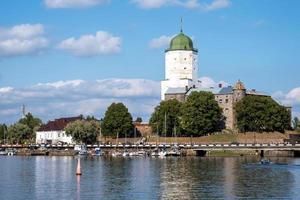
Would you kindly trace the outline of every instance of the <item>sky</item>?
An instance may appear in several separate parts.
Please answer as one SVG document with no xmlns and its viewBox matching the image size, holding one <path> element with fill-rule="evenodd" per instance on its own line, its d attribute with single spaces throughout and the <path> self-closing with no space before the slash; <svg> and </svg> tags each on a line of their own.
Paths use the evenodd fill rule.
<svg viewBox="0 0 300 200">
<path fill-rule="evenodd" d="M 283 1 L 263 0 L 88 0 L 32 0 L 28 1 L 10 0 L 2 0 L 0 4 L 0 123 L 15 123 L 21 116 L 21 108 L 24 103 L 26 110 L 41 118 L 44 122 L 61 117 L 75 116 L 80 114 L 93 115 L 99 118 L 103 117 L 107 107 L 113 102 L 124 102 L 135 119 L 138 115 L 147 121 L 160 99 L 160 81 L 164 79 L 164 50 L 168 47 L 170 39 L 180 31 L 180 19 L 183 18 L 183 31 L 193 39 L 194 45 L 199 51 L 199 68 L 198 75 L 206 87 L 216 86 L 220 81 L 233 85 L 238 79 L 242 80 L 248 89 L 254 88 L 270 95 L 280 103 L 293 107 L 293 116 L 300 116 L 300 83 L 299 79 L 300 69 L 300 1 L 296 0 Z"/>
</svg>

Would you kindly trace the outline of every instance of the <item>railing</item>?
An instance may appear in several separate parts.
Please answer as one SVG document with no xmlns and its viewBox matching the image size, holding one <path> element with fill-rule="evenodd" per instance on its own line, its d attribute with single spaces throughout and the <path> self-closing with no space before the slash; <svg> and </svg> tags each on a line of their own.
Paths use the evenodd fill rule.
<svg viewBox="0 0 300 200">
<path fill-rule="evenodd" d="M 123 147 L 128 148 L 168 148 L 172 146 L 177 146 L 181 148 L 198 149 L 230 149 L 234 148 L 238 149 L 257 148 L 261 149 L 268 148 L 274 148 L 272 149 L 281 148 L 291 148 L 300 149 L 300 144 L 296 143 L 297 144 L 287 143 L 280 143 L 276 144 L 270 143 L 255 144 L 251 143 L 227 144 L 210 144 L 212 143 L 204 144 L 191 143 L 179 144 L 170 143 L 166 144 L 156 144 L 146 143 L 144 144 L 113 144 L 87 145 L 87 148 L 119 148 Z M 47 144 L 48 145 L 42 144 L 32 144 L 28 145 L 12 144 L 0 144 L 0 148 L 37 148 L 41 147 L 50 148 L 74 148 L 75 145 L 71 144 L 51 144 L 53 145 Z"/>
</svg>

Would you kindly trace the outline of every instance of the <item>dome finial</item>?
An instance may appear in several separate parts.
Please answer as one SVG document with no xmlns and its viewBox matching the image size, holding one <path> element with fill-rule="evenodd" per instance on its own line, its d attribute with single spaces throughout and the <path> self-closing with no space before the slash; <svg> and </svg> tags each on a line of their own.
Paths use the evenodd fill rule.
<svg viewBox="0 0 300 200">
<path fill-rule="evenodd" d="M 181 16 L 181 19 L 180 30 L 181 34 L 183 31 L 183 27 L 182 29 L 183 25 L 183 20 Z"/>
</svg>

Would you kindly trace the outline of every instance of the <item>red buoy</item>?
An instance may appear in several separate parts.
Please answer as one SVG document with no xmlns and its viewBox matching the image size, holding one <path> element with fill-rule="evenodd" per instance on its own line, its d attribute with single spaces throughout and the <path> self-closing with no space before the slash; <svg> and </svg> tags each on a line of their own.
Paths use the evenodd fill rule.
<svg viewBox="0 0 300 200">
<path fill-rule="evenodd" d="M 76 173 L 77 177 L 78 176 L 82 175 L 80 163 L 80 158 L 78 158 L 77 166 Z"/>
</svg>

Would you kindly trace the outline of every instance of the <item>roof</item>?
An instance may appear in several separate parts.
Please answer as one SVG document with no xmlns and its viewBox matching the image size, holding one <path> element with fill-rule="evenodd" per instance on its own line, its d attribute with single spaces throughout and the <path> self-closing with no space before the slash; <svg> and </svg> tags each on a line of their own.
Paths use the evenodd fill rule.
<svg viewBox="0 0 300 200">
<path fill-rule="evenodd" d="M 177 87 L 175 88 L 168 88 L 165 94 L 185 94 L 186 92 L 186 88 L 184 87 Z"/>
<path fill-rule="evenodd" d="M 245 90 L 245 87 L 243 83 L 239 80 L 238 80 L 234 87 L 235 90 Z"/>
<path fill-rule="evenodd" d="M 193 43 L 191 38 L 186 35 L 181 31 L 180 33 L 173 38 L 172 39 L 170 43 L 170 47 L 165 51 L 182 50 L 191 50 L 197 52 L 198 50 L 194 48 L 193 47 Z"/>
<path fill-rule="evenodd" d="M 221 88 L 221 89 L 217 94 L 221 95 L 228 94 L 234 93 L 233 92 L 233 87 L 232 86 L 229 86 Z"/>
<path fill-rule="evenodd" d="M 216 88 L 210 87 L 212 88 L 191 88 L 187 93 L 187 95 L 189 95 L 193 92 L 195 91 L 199 92 L 202 91 L 206 92 L 210 92 L 214 94 L 218 93 L 217 92 Z"/>
<path fill-rule="evenodd" d="M 251 95 L 264 96 L 270 96 L 270 95 L 263 92 L 258 91 L 254 90 L 247 90 L 246 93 L 247 95 Z"/>
<path fill-rule="evenodd" d="M 60 131 L 64 129 L 67 125 L 69 123 L 77 120 L 81 120 L 83 118 L 79 116 L 78 117 L 74 117 L 62 118 L 56 119 L 53 121 L 48 121 L 48 123 L 41 126 L 38 130 L 39 131 Z"/>
</svg>

